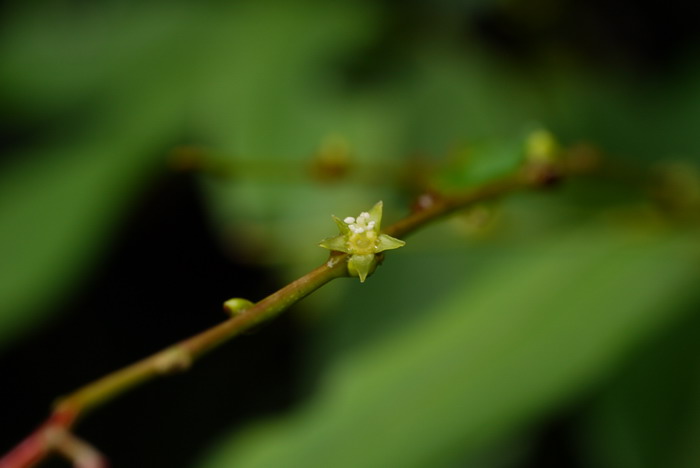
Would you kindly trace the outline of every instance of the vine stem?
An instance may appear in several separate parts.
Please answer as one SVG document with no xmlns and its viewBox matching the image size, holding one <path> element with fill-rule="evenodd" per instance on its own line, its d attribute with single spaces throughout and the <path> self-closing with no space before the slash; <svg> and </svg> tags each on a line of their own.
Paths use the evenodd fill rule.
<svg viewBox="0 0 700 468">
<path fill-rule="evenodd" d="M 76 468 L 104 468 L 108 464 L 101 454 L 70 432 L 78 420 L 97 407 L 155 378 L 187 370 L 197 358 L 254 326 L 275 317 L 295 303 L 333 279 L 347 276 L 347 255 L 333 252 L 327 262 L 218 325 L 168 347 L 142 360 L 107 375 L 58 400 L 49 418 L 32 433 L 0 460 L 0 468 L 27 468 L 36 465 L 54 451 L 69 459 Z M 590 173 L 598 167 L 598 160 L 588 155 L 573 152 L 558 162 L 529 163 L 513 174 L 454 195 L 444 196 L 422 195 L 410 215 L 383 230 L 391 236 L 402 237 L 449 213 L 481 201 L 490 200 L 521 189 L 542 187 L 562 177 Z"/>
</svg>

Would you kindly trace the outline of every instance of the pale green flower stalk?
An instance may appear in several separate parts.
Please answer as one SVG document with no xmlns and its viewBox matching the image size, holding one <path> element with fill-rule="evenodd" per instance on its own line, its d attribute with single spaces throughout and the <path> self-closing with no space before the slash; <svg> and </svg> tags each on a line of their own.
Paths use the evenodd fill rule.
<svg viewBox="0 0 700 468">
<path fill-rule="evenodd" d="M 366 277 L 376 269 L 376 255 L 386 250 L 396 249 L 404 246 L 405 242 L 380 232 L 383 202 L 379 200 L 369 212 L 363 212 L 355 218 L 347 216 L 343 221 L 336 216 L 332 216 L 340 231 L 338 236 L 324 239 L 319 245 L 324 248 L 349 254 L 348 263 L 348 270 L 351 275 L 358 276 L 361 282 L 365 281 Z"/>
</svg>

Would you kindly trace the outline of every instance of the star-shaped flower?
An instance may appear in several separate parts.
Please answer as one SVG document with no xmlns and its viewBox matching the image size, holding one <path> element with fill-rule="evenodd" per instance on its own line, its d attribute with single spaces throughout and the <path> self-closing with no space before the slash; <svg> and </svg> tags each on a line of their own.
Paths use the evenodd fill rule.
<svg viewBox="0 0 700 468">
<path fill-rule="evenodd" d="M 349 254 L 348 269 L 350 273 L 359 277 L 362 283 L 376 266 L 375 255 L 386 250 L 395 249 L 404 246 L 405 242 L 385 234 L 380 233 L 383 203 L 379 200 L 369 212 L 363 212 L 355 218 L 347 217 L 343 220 L 332 216 L 340 231 L 338 236 L 325 239 L 318 245 L 324 248 Z"/>
</svg>

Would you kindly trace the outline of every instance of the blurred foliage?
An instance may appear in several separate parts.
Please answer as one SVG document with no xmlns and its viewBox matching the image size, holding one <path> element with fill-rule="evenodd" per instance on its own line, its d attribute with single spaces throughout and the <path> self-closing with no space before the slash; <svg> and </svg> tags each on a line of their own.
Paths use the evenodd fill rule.
<svg viewBox="0 0 700 468">
<path fill-rule="evenodd" d="M 585 414 L 582 426 L 583 445 L 591 466 L 634 468 L 671 466 L 676 467 L 694 467 L 700 458 L 697 441 L 700 434 L 700 408 L 697 395 L 700 391 L 699 335 L 698 318 L 696 314 L 640 351 L 639 357 L 626 366 L 613 380 L 610 386 L 596 398 Z"/>
<path fill-rule="evenodd" d="M 516 196 L 499 205 L 485 204 L 417 235 L 401 253 L 392 254 L 368 284 L 332 284 L 305 302 L 311 343 L 302 370 L 312 394 L 292 415 L 228 438 L 203 457 L 205 466 L 408 466 L 495 465 L 474 457 L 586 392 L 601 392 L 581 426 L 592 466 L 683 467 L 700 463 L 692 442 L 699 425 L 691 414 L 680 426 L 658 414 L 677 387 L 685 385 L 683 368 L 668 369 L 667 385 L 647 385 L 668 363 L 687 356 L 689 373 L 697 372 L 692 338 L 685 337 L 688 349 L 661 344 L 653 359 L 633 356 L 634 347 L 667 329 L 697 304 L 693 285 L 697 283 L 697 179 L 692 168 L 700 159 L 700 143 L 695 130 L 700 117 L 700 68 L 691 51 L 672 65 L 635 64 L 624 41 L 601 45 L 598 58 L 586 54 L 590 39 L 570 39 L 591 23 L 592 6 L 571 2 L 438 1 L 429 6 L 416 2 L 337 2 L 264 0 L 232 2 L 73 2 L 9 3 L 0 28 L 0 119 L 5 137 L 0 187 L 0 347 L 47 322 L 59 303 L 91 269 L 136 196 L 168 169 L 197 171 L 212 227 L 221 240 L 222 251 L 243 262 L 275 265 L 280 279 L 291 279 L 324 259 L 315 242 L 333 233 L 328 214 L 349 215 L 383 198 L 387 224 L 400 216 L 411 197 L 427 187 L 444 190 L 468 187 L 508 172 L 521 161 L 526 134 L 533 128 L 548 127 L 565 146 L 584 139 L 643 168 L 671 157 L 684 162 L 666 171 L 665 192 L 654 194 L 671 215 L 682 211 L 683 228 L 674 225 L 644 197 L 644 190 L 609 182 L 574 183 L 545 195 Z M 595 387 L 625 360 L 639 363 L 604 389 Z M 697 413 L 698 393 L 687 391 L 675 402 Z M 675 443 L 658 428 L 668 423 L 680 433 Z"/>
<path fill-rule="evenodd" d="M 386 329 L 378 341 L 347 353 L 333 365 L 315 399 L 293 416 L 222 443 L 222 453 L 207 466 L 457 466 L 456 459 L 520 425 L 524 419 L 561 402 L 562 398 L 583 389 L 618 361 L 639 339 L 666 322 L 673 320 L 688 298 L 687 293 L 698 272 L 698 243 L 693 236 L 679 236 L 637 230 L 630 232 L 583 227 L 571 233 L 561 233 L 499 262 L 474 278 L 469 275 L 453 278 L 451 291 L 443 295 L 424 284 L 426 275 L 442 271 L 434 260 L 429 270 L 401 265 L 407 273 L 382 272 L 401 277 L 402 283 L 421 287 L 394 287 L 388 295 L 386 282 L 373 286 L 377 293 L 365 295 L 358 291 L 346 299 L 349 311 L 356 311 L 356 319 L 374 328 L 375 317 L 407 310 L 415 320 Z"/>
</svg>

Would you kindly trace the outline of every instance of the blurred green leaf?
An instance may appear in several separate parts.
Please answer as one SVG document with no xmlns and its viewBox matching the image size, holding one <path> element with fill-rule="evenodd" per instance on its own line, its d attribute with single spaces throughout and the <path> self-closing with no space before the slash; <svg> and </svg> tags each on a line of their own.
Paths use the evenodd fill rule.
<svg viewBox="0 0 700 468">
<path fill-rule="evenodd" d="M 76 276 L 92 262 L 130 199 L 153 171 L 154 165 L 150 140 L 135 141 L 127 139 L 91 142 L 55 151 L 51 160 L 47 154 L 38 154 L 27 161 L 5 170 L 0 179 L 0 273 L 0 346 L 18 331 L 27 327 L 40 325 L 45 318 L 60 308 L 59 301 L 70 289 Z M 105 147 L 105 143 L 114 143 L 111 148 Z"/>
<path fill-rule="evenodd" d="M 695 309 L 689 320 L 683 320 L 680 326 L 645 348 L 604 390 L 586 410 L 582 418 L 582 433 L 584 453 L 589 466 L 599 468 L 691 468 L 700 466 L 700 360 L 700 316 Z"/>
<path fill-rule="evenodd" d="M 202 465 L 207 467 L 362 466 L 444 466 L 460 454 L 476 450 L 503 436 L 586 388 L 612 368 L 634 345 L 675 318 L 698 278 L 698 245 L 692 235 L 599 228 L 575 230 L 509 256 L 459 290 L 436 297 L 417 320 L 350 354 L 332 368 L 317 395 L 293 415 L 259 426 L 221 442 Z M 420 291 L 421 278 L 440 274 L 415 265 L 411 287 Z M 366 297 L 363 303 L 381 315 L 384 302 Z"/>
<path fill-rule="evenodd" d="M 504 177 L 517 171 L 524 159 L 524 140 L 512 138 L 466 146 L 453 153 L 450 160 L 436 177 L 435 184 L 437 189 L 441 192 L 460 190 L 489 182 L 499 178 Z"/>
</svg>

